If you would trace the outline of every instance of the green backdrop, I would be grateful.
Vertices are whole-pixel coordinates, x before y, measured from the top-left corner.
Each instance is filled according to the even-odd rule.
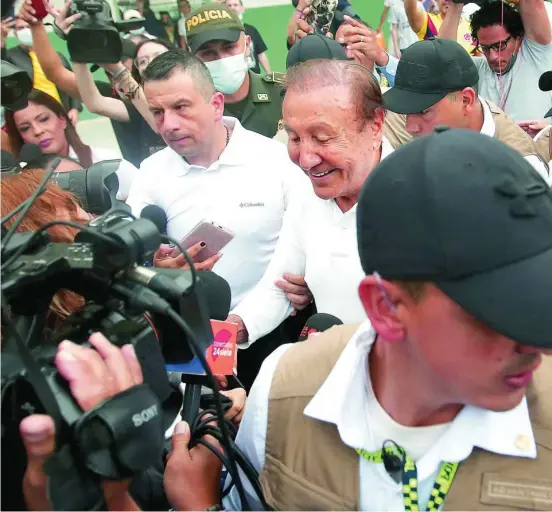
[[[285,62],[287,54],[286,39],[286,28],[293,11],[290,0],[290,5],[253,8],[248,9],[244,15],[244,21],[256,27],[260,32],[268,47],[268,55],[273,71],[285,71]],[[378,25],[383,7],[383,0],[350,0],[353,6],[361,18],[374,27]],[[66,43],[51,32],[50,38],[56,50],[68,56]],[[85,110],[80,116],[81,120],[91,119],[97,116]],[[15,37],[8,37],[7,44],[8,48],[17,44]],[[100,70],[94,74],[97,79],[105,79],[105,74]],[[388,24],[383,25],[387,36]]]

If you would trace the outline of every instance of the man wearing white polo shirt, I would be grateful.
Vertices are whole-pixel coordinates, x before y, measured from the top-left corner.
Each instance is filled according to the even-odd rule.
[[[209,72],[200,60],[188,53],[180,50],[172,50],[152,60],[144,75],[144,91],[159,132],[169,147],[144,160],[133,184],[128,201],[137,216],[146,205],[155,204],[165,211],[168,219],[167,232],[173,238],[181,240],[202,220],[214,222],[234,232],[234,239],[208,265],[198,264],[199,269],[210,267],[230,284],[232,296],[231,306],[235,307],[261,278],[273,254],[280,231],[284,214],[292,195],[309,192],[309,183],[301,170],[290,161],[284,145],[243,128],[236,119],[223,117],[224,96],[215,90]],[[180,261],[159,250],[154,260],[155,265],[165,267],[177,267]]]
[[[286,94],[283,106],[284,125],[289,138],[288,149],[291,159],[301,167],[311,180],[313,191],[298,198],[294,197],[291,207],[286,213],[279,241],[273,258],[262,280],[255,288],[231,313],[228,319],[240,325],[238,342],[248,345],[265,335],[286,319],[293,309],[285,292],[278,286],[283,274],[288,273],[303,275],[313,295],[318,312],[332,314],[346,323],[363,321],[367,318],[356,291],[364,275],[358,257],[356,233],[356,205],[358,196],[366,178],[379,161],[394,150],[383,134],[384,115],[381,90],[376,80],[369,70],[353,62],[329,59],[308,61],[288,69]]]

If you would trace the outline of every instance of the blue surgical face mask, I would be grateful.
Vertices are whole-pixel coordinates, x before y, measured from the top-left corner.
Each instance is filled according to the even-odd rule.
[[[145,32],[145,28],[143,27],[140,28],[132,30],[129,31],[130,34],[135,35],[140,35],[144,33]]]
[[[223,94],[232,94],[236,92],[243,83],[248,69],[245,57],[245,52],[240,54],[205,63],[211,75],[216,89]]]

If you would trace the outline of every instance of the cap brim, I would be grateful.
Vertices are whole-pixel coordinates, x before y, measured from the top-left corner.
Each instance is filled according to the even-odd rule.
[[[495,270],[460,280],[435,283],[444,293],[488,327],[521,344],[547,349],[552,348],[550,291],[552,290],[552,248],[545,252]]]
[[[196,53],[203,45],[211,41],[219,40],[234,43],[239,39],[240,35],[243,31],[237,28],[235,29],[219,29],[203,32],[192,37],[188,36],[188,44],[190,47],[192,53]]]
[[[399,114],[414,114],[423,112],[444,98],[450,92],[430,93],[425,93],[415,92],[399,88],[395,86],[383,94],[383,99],[384,107],[393,112]]]

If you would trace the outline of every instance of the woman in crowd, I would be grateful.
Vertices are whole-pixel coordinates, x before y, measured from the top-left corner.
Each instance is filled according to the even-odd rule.
[[[8,135],[15,141],[18,152],[23,144],[33,144],[39,146],[42,152],[46,154],[57,154],[78,160],[81,165],[86,168],[92,164],[99,161],[117,158],[117,154],[109,150],[91,147],[83,143],[61,104],[44,92],[35,89],[29,94],[27,107],[17,111],[6,110],[6,125]]]
[[[103,97],[97,86],[106,82],[94,82],[85,64],[84,69],[77,77],[76,71],[79,66],[75,64],[75,72],[64,68],[51,43],[42,21],[35,18],[35,11],[28,0],[22,4],[19,16],[28,23],[32,31],[35,51],[38,59],[48,79],[55,83],[59,89],[73,97],[83,100],[90,111],[108,117],[112,122],[128,124],[129,137],[140,142],[132,148],[132,156],[125,154],[126,159],[130,161],[137,167],[143,159],[166,146],[155,130],[155,125],[140,85],[140,80],[134,79],[130,71],[134,67],[132,63],[138,59],[148,63],[155,56],[173,47],[164,41],[156,40],[152,46],[146,45],[150,40],[144,41],[140,48],[136,48],[133,58],[121,63],[103,66],[110,76],[111,84],[120,98],[112,96],[112,88],[102,88]],[[67,0],[64,6],[59,12],[51,10],[58,28],[67,35],[73,23],[81,17],[80,13],[70,14],[71,0]]]
[[[136,50],[132,62],[132,69],[130,73],[122,64],[106,65],[106,70],[110,73],[112,84],[121,97],[126,97],[127,99],[112,98],[104,96],[100,93],[86,64],[74,63],[74,71],[80,94],[86,107],[93,113],[105,116],[112,120],[128,124],[129,131],[135,139],[140,141],[140,162],[157,151],[164,148],[165,144],[161,137],[154,130],[154,123],[144,98],[142,106],[131,103],[131,99],[143,94],[141,87],[142,80],[141,76],[149,63],[157,56],[169,50],[171,46],[163,40],[145,40],[136,46]]]

